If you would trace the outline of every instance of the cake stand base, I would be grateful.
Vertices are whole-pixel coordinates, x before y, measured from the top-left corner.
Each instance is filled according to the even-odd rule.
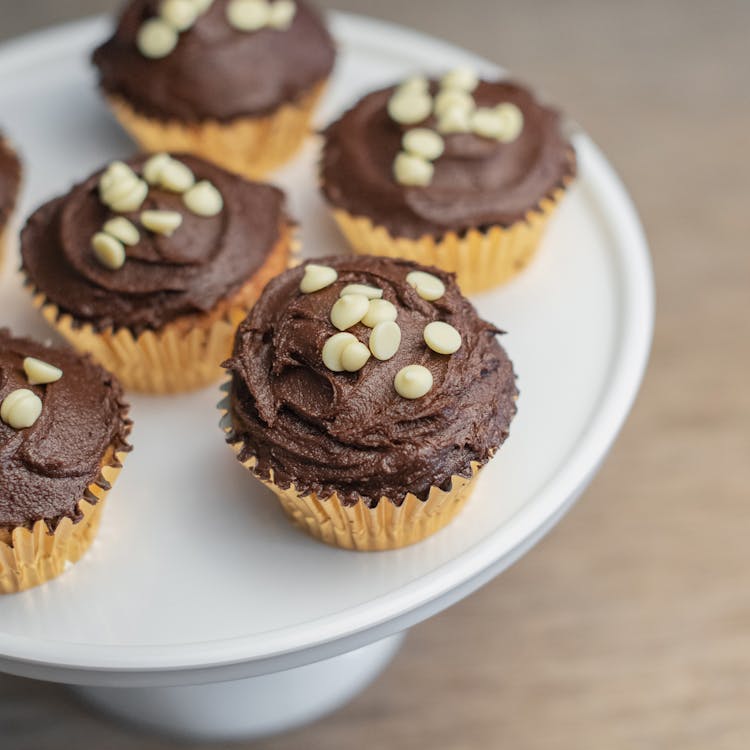
[[[377,677],[395,655],[406,635],[401,633],[348,653],[309,665],[277,673],[235,681],[195,686],[127,688],[73,687],[74,691],[86,702],[114,717],[157,732],[197,740],[219,741],[256,738],[283,732],[314,721],[345,704]]]

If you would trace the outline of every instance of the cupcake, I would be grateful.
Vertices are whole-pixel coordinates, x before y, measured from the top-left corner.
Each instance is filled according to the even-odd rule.
[[[96,360],[119,377],[126,388],[155,394],[193,390],[215,381],[221,374],[220,364],[231,352],[234,331],[253,305],[266,281],[287,267],[293,227],[285,213],[283,192],[271,186],[250,182],[195,157],[161,154],[114,163],[73,188],[69,193],[42,206],[29,218],[21,236],[22,265],[36,304],[50,323],[79,350],[91,353]]]
[[[5,248],[8,243],[8,229],[16,203],[20,187],[21,177],[21,164],[16,154],[0,132],[0,265],[2,261]]]
[[[196,154],[252,178],[259,179],[291,158],[310,132],[310,120],[332,70],[335,57],[335,46],[320,16],[304,2],[288,0],[132,0],[125,7],[113,37],[95,51],[92,59],[99,72],[100,86],[116,117],[146,151],[181,151]]]
[[[107,493],[121,469],[121,461],[130,449],[127,440],[131,427],[121,388],[115,378],[89,359],[66,349],[46,347],[24,338],[14,338],[7,329],[0,329],[0,593],[12,593],[38,585],[61,574],[69,563],[75,563],[83,556],[96,535]]]
[[[480,471],[507,437],[517,395],[512,363],[496,339],[499,329],[481,319],[460,292],[452,274],[406,261],[370,256],[344,258],[339,255],[289,270],[269,283],[249,317],[238,329],[232,358],[224,364],[231,376],[220,408],[224,411],[222,426],[241,463],[275,493],[291,520],[322,541],[344,548],[362,550],[394,549],[417,542],[445,526],[465,504]]]
[[[454,272],[464,293],[477,292],[507,281],[528,264],[541,240],[546,225],[576,173],[576,154],[561,130],[560,115],[538,102],[528,89],[508,81],[481,81],[471,69],[459,69],[446,74],[440,81],[414,77],[399,85],[370,93],[327,129],[322,161],[322,190],[344,235],[356,252],[406,258]]]

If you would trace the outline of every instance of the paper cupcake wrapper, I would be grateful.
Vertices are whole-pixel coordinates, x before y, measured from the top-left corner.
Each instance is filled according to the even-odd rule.
[[[419,239],[395,237],[383,226],[375,225],[368,217],[354,216],[341,209],[334,209],[333,214],[343,234],[356,253],[406,259],[455,273],[462,293],[470,294],[486,290],[510,280],[528,265],[538,248],[549,220],[565,194],[565,188],[560,188],[550,197],[543,199],[537,208],[527,213],[526,218],[507,227],[494,226],[485,231],[472,229],[462,236],[450,231],[441,238],[425,236]]]
[[[290,159],[310,134],[312,115],[325,90],[327,81],[322,81],[295,103],[284,104],[271,114],[263,117],[240,117],[227,122],[207,120],[196,123],[185,123],[175,120],[163,121],[141,115],[122,98],[110,95],[106,97],[113,112],[123,127],[128,131],[144,150],[151,152],[163,151],[192,153],[252,179],[261,179]]]
[[[69,518],[63,518],[52,532],[45,520],[38,520],[32,528],[18,527],[11,530],[0,528],[0,594],[16,593],[39,585],[60,575],[71,564],[78,562],[89,548],[97,533],[108,492],[119,474],[126,454],[110,447],[103,459],[99,477],[88,488],[84,496],[77,504],[84,518],[75,523]]]
[[[88,353],[101,365],[115,374],[127,390],[155,394],[166,394],[192,391],[214,383],[224,374],[220,364],[231,355],[235,331],[251,309],[267,282],[274,276],[286,269],[291,244],[290,231],[286,230],[264,264],[232,299],[222,303],[206,315],[181,318],[167,324],[157,331],[147,330],[136,336],[127,328],[97,330],[90,323],[78,321],[70,314],[63,312],[42,293],[35,289],[33,302],[46,320],[78,351]]]
[[[370,508],[361,500],[354,505],[345,505],[336,493],[323,499],[315,493],[303,493],[291,486],[285,489],[255,473],[256,458],[252,457],[242,463],[254,476],[275,494],[287,516],[298,526],[319,540],[333,546],[350,550],[367,551],[393,550],[414,544],[439,531],[458,515],[470,496],[481,468],[478,463],[472,463],[470,477],[456,475],[451,478],[450,489],[444,490],[436,486],[430,487],[427,500],[421,500],[410,492],[399,506],[384,495],[375,508]],[[222,430],[227,434],[232,430],[229,401],[227,396],[219,404]],[[238,457],[245,445],[240,441],[231,445]],[[229,383],[222,388],[228,392]]]

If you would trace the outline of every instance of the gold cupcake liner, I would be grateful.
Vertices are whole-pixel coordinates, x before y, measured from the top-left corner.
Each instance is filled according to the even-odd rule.
[[[192,391],[215,383],[224,374],[220,364],[231,355],[235,331],[251,309],[267,282],[287,267],[291,241],[291,230],[284,229],[280,240],[263,265],[232,299],[219,303],[214,310],[204,315],[185,316],[167,324],[157,331],[147,330],[136,336],[127,328],[97,330],[89,323],[80,322],[51,302],[39,291],[35,292],[33,302],[50,325],[54,328],[78,351],[88,353],[101,365],[115,374],[127,390],[155,394],[166,394]]]
[[[525,268],[534,256],[549,221],[565,194],[565,188],[560,188],[550,196],[542,200],[537,208],[528,212],[524,220],[515,223],[508,227],[494,226],[485,231],[471,229],[463,236],[451,231],[439,239],[430,236],[414,239],[393,236],[385,227],[376,225],[368,217],[354,216],[341,209],[333,209],[333,215],[346,239],[356,253],[406,259],[454,273],[462,292],[468,294],[484,291],[508,281]]]
[[[20,527],[12,529],[0,529],[0,594],[11,594],[37,586],[62,574],[68,565],[78,562],[89,548],[97,533],[108,492],[120,473],[125,454],[110,447],[104,457],[98,479],[88,487],[84,497],[77,504],[84,518],[76,522],[64,517],[52,531],[45,520],[37,520],[31,529]]]
[[[192,153],[249,178],[258,180],[288,161],[297,151],[311,132],[311,120],[315,109],[326,88],[327,80],[319,83],[297,102],[284,104],[271,114],[263,117],[242,117],[226,122],[208,120],[197,123],[183,123],[177,120],[163,121],[142,115],[121,97],[107,95],[108,103],[121,124],[147,152],[163,151]]]
[[[301,493],[292,486],[285,489],[274,483],[272,474],[270,481],[255,473],[256,458],[252,457],[242,463],[254,476],[274,493],[289,519],[312,536],[327,544],[341,548],[360,551],[380,551],[397,549],[420,542],[443,528],[458,515],[471,495],[481,467],[479,463],[472,463],[470,477],[453,475],[448,491],[435,486],[430,488],[427,500],[421,500],[410,492],[399,506],[384,495],[375,508],[370,508],[361,500],[352,506],[344,504],[336,493],[323,499],[315,493]],[[221,426],[226,435],[232,430],[228,395],[218,404],[222,414]],[[245,444],[240,441],[231,445],[238,457]],[[228,392],[228,384],[222,389]]]

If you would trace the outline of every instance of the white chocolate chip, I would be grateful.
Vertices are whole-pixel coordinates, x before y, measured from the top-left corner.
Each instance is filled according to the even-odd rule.
[[[40,416],[42,408],[42,403],[40,398],[29,389],[17,389],[6,396],[0,407],[0,419],[15,430],[25,429],[32,426]]]
[[[430,349],[440,354],[453,354],[461,347],[462,341],[461,335],[456,328],[447,323],[439,321],[435,321],[428,324],[425,328],[423,334],[425,342]]]
[[[419,75],[415,75],[405,80],[398,86],[397,93],[415,92],[429,95],[429,81],[425,76]]]
[[[341,372],[345,370],[342,361],[342,356],[345,349],[358,341],[354,335],[350,333],[345,332],[343,333],[338,333],[330,337],[325,343],[322,350],[322,359],[325,366],[330,370],[334,372]]]
[[[434,168],[433,164],[417,156],[404,152],[400,152],[394,161],[393,170],[396,180],[401,184],[409,186],[426,186],[430,184],[434,173]]]
[[[331,310],[330,319],[333,325],[341,331],[345,331],[361,321],[368,311],[369,307],[369,300],[366,296],[358,294],[348,294],[338,299],[334,304]]]
[[[26,357],[23,362],[23,367],[30,385],[42,385],[56,382],[61,379],[63,372],[61,369],[39,359],[31,357]]]
[[[401,330],[397,323],[390,321],[385,321],[377,324],[372,330],[369,340],[369,348],[375,358],[381,361],[385,361],[393,357],[399,349],[401,341]]]
[[[182,32],[187,30],[193,26],[198,16],[198,10],[191,0],[163,0],[161,4],[159,14],[162,19],[178,32]]]
[[[189,167],[180,161],[170,158],[168,162],[164,164],[160,172],[159,181],[160,186],[169,191],[177,193],[184,193],[195,185],[195,178]]]
[[[230,0],[226,10],[227,20],[232,27],[240,31],[247,32],[251,32],[259,30],[268,25],[271,14],[271,8],[267,0]]]
[[[503,118],[499,112],[493,108],[479,108],[471,115],[471,128],[474,133],[482,137],[494,139],[499,139],[503,136],[505,127]]]
[[[443,112],[438,119],[437,128],[439,132],[444,134],[463,133],[467,133],[471,131],[471,110],[456,107]]]
[[[434,275],[421,271],[411,271],[406,278],[406,282],[415,289],[418,295],[423,299],[430,301],[434,301],[442,297],[445,293],[445,286],[441,279]]]
[[[153,18],[144,22],[138,31],[136,43],[139,50],[145,57],[153,59],[160,59],[170,54],[176,46],[179,38],[176,30],[168,23],[160,18]]]
[[[300,283],[300,291],[306,294],[317,292],[331,285],[337,280],[338,276],[336,270],[330,267],[317,264],[310,263],[305,266],[304,275]]]
[[[433,161],[439,158],[443,154],[445,145],[442,137],[434,131],[426,128],[414,128],[405,133],[402,140],[402,146],[405,151],[413,155],[429,161]]]
[[[106,222],[103,227],[103,231],[121,242],[125,245],[132,246],[136,245],[140,240],[140,234],[136,226],[130,221],[124,217],[117,216],[111,219]]]
[[[341,363],[344,369],[349,372],[356,372],[363,368],[369,359],[371,354],[367,346],[357,340],[344,348],[341,357]]]
[[[115,161],[110,163],[100,177],[99,184],[100,191],[105,190],[117,181],[125,177],[136,176],[133,170],[128,165],[121,161]]]
[[[183,217],[179,212],[163,210],[151,210],[140,213],[140,220],[143,226],[153,232],[159,234],[169,237],[180,227],[183,221]]]
[[[159,185],[161,180],[161,174],[166,165],[173,161],[172,157],[168,154],[163,152],[151,156],[145,163],[142,170],[143,177],[150,185]]]
[[[110,235],[102,232],[94,234],[91,244],[96,257],[100,264],[111,270],[118,270],[124,265],[126,257],[124,246],[121,242]]]
[[[383,322],[396,321],[398,314],[396,307],[390,301],[379,299],[371,299],[368,311],[361,321],[367,327],[373,328],[378,324]]]
[[[441,91],[435,98],[434,103],[434,112],[439,118],[449,110],[458,109],[470,112],[475,108],[475,103],[471,95],[463,91],[450,89]]]
[[[364,295],[370,300],[383,297],[383,290],[378,288],[362,284],[349,284],[342,289],[339,294],[340,297],[350,294],[357,294]]]
[[[459,67],[447,73],[441,80],[441,86],[446,89],[456,89],[468,92],[473,92],[479,84],[479,77],[475,70],[469,67]]]
[[[410,365],[401,369],[396,375],[394,379],[394,386],[398,394],[404,398],[409,399],[415,399],[420,398],[427,394],[431,389],[433,385],[433,376],[429,369],[421,365]]]
[[[503,123],[503,130],[502,135],[498,138],[504,143],[508,143],[513,141],[519,136],[522,131],[524,123],[524,117],[522,111],[513,103],[508,102],[498,105],[495,109],[502,119]]]
[[[285,30],[289,28],[293,22],[296,14],[296,3],[292,0],[277,0],[271,4],[270,15],[268,25],[273,28],[279,30]]]
[[[224,204],[222,195],[214,185],[208,181],[204,180],[191,187],[183,196],[183,201],[186,207],[193,213],[199,216],[206,217],[216,216],[223,210]]]
[[[389,115],[395,122],[406,125],[414,125],[428,118],[432,110],[432,97],[428,94],[413,90],[409,90],[402,92],[397,90],[388,102],[388,111]]]

